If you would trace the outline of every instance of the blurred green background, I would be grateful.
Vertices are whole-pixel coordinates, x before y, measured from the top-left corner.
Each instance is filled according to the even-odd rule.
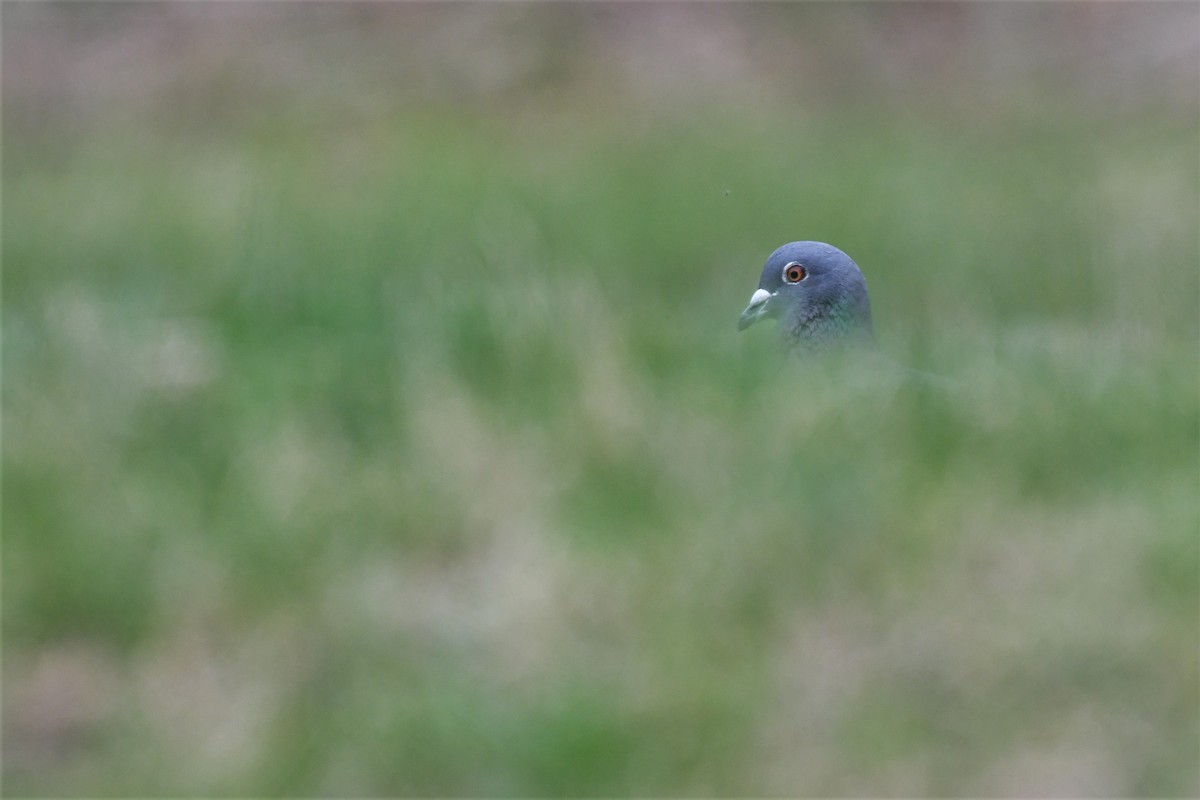
[[[3,789],[21,795],[803,795],[1196,796],[1200,791],[1200,322],[1200,7],[1195,4],[545,4],[5,3],[3,10]],[[830,241],[852,254],[869,278],[881,348],[900,361],[956,379],[954,392],[886,386],[852,364],[788,362],[769,324],[736,334],[734,325],[771,250],[795,238]]]

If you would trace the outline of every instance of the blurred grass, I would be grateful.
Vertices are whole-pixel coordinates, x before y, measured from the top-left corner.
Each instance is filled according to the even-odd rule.
[[[4,158],[4,790],[18,794],[506,795],[1013,794],[1195,795],[1198,730],[1198,212],[1195,120],[1166,113],[1100,129],[1089,119],[1019,120],[996,130],[848,109],[816,119],[783,109],[749,118],[728,107],[640,126],[619,106],[544,121],[432,107],[354,125],[265,114],[257,126],[177,137],[120,129],[63,143],[6,139]],[[827,239],[850,251],[868,275],[883,350],[961,382],[953,392],[892,385],[852,360],[804,368],[782,360],[769,327],[736,334],[733,326],[768,252],[791,238]]]

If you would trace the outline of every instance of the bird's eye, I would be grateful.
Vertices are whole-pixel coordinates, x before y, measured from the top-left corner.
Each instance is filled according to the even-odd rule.
[[[785,281],[789,283],[797,283],[801,281],[806,277],[807,273],[806,269],[798,263],[790,263],[785,267],[784,274]]]

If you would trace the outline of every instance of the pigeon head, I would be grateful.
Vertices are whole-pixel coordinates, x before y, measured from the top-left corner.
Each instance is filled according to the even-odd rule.
[[[741,330],[766,317],[778,319],[784,340],[792,349],[819,350],[846,340],[872,340],[872,325],[868,293],[865,278],[853,260],[842,251],[828,244],[810,241],[788,243],[774,251],[766,261],[758,286],[737,323]]]

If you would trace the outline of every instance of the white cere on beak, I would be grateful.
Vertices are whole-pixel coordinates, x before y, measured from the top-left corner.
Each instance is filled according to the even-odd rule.
[[[758,289],[752,294],[748,307],[753,307],[761,305],[768,301],[773,296],[773,294],[762,288]]]
[[[738,331],[742,330],[758,321],[767,312],[767,304],[775,295],[761,288],[754,292],[747,307],[742,313],[738,322]]]

